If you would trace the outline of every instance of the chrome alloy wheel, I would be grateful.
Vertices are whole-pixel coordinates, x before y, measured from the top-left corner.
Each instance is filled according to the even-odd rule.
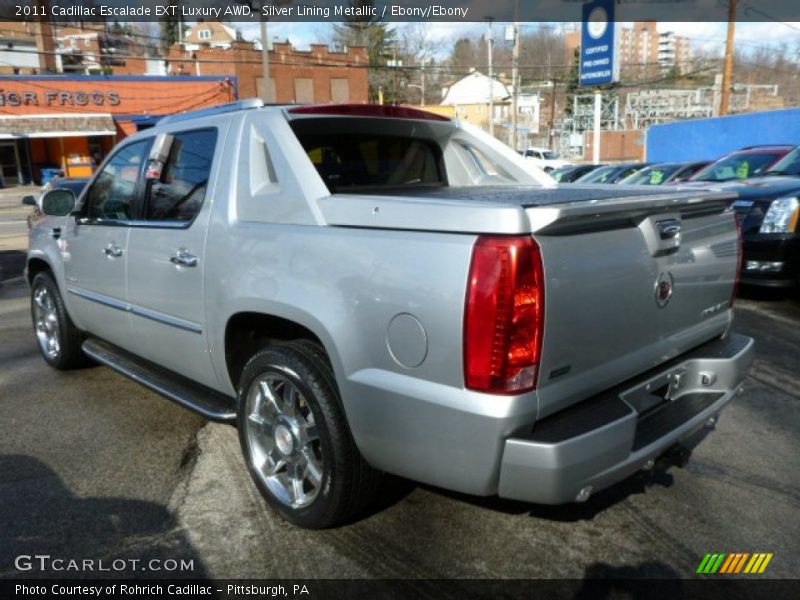
[[[35,330],[38,342],[44,354],[51,359],[57,358],[61,350],[59,338],[59,322],[55,302],[51,294],[45,285],[38,285],[33,293],[33,299]]]
[[[256,378],[251,384],[247,394],[245,407],[247,418],[245,424],[247,441],[255,472],[276,499],[294,509],[306,507],[315,500],[321,488],[323,475],[323,459],[319,437],[313,414],[307,401],[300,391],[286,376],[276,373],[267,373]]]

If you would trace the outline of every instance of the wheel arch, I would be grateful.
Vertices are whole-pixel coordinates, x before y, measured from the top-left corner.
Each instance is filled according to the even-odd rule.
[[[47,261],[42,258],[36,257],[32,257],[28,259],[26,266],[26,278],[29,284],[32,284],[35,277],[38,273],[45,271],[50,271],[55,276],[52,266]]]
[[[323,337],[304,324],[294,320],[265,312],[243,310],[233,314],[227,319],[224,336],[225,364],[227,374],[234,389],[238,389],[239,381],[244,367],[251,356],[268,345],[278,342],[286,342],[301,339],[310,341],[322,347],[335,372],[334,357],[330,343],[326,344]]]

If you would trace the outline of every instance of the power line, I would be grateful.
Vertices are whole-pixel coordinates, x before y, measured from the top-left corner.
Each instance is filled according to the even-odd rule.
[[[759,14],[765,18],[771,21],[789,28],[800,32],[800,28],[799,28],[792,24],[781,20],[776,18],[762,10],[753,6],[748,2],[743,2],[743,6],[745,7],[745,13],[752,12]]]

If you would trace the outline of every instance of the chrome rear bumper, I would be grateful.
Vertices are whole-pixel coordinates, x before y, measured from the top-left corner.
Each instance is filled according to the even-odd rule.
[[[713,425],[719,412],[742,388],[742,384],[753,359],[753,339],[732,333],[725,338],[712,341],[656,369],[537,423],[529,434],[507,439],[503,452],[498,492],[501,497],[545,504],[557,504],[586,499],[594,492],[633,474],[677,444],[691,447],[701,439],[704,428]]]

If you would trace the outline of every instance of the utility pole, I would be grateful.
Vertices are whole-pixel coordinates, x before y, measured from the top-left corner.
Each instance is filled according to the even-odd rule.
[[[425,59],[423,59],[421,69],[421,106],[425,106]]]
[[[269,54],[268,29],[266,20],[262,15],[261,26],[262,56],[262,76],[263,80],[262,93],[262,99],[265,104],[272,102],[270,91],[270,75]]]
[[[600,135],[601,127],[602,105],[602,93],[597,89],[594,93],[593,135],[593,155],[592,162],[596,165],[600,163]]]
[[[734,45],[735,27],[737,8],[737,0],[729,0],[729,5],[728,24],[727,35],[725,61],[723,75],[719,115],[723,116],[728,114],[730,109],[730,95],[733,84],[734,50]]]
[[[511,145],[514,150],[518,150],[518,118],[519,76],[518,69],[520,46],[519,23],[515,22],[513,26],[513,40],[512,63],[512,124]],[[515,5],[515,18],[518,7],[518,1]]]
[[[548,130],[548,148],[555,150],[554,143],[555,139],[554,134],[554,128],[556,104],[557,85],[558,81],[554,76],[552,79],[552,92],[550,110],[550,116]]]
[[[393,58],[392,62],[393,72],[393,104],[397,106],[397,52],[397,48],[396,43],[393,47]]]
[[[493,43],[492,20],[491,18],[487,19],[488,25],[487,41],[488,63],[489,91],[489,134],[494,136],[494,103],[493,90],[494,86],[493,71]]]

